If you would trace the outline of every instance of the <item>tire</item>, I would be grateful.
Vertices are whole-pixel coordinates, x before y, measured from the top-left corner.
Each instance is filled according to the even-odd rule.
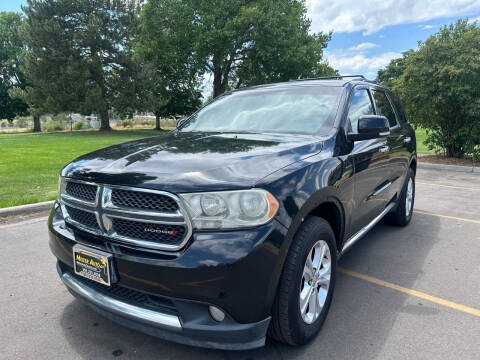
[[[309,216],[304,221],[294,238],[286,259],[272,310],[272,319],[269,330],[268,335],[278,341],[295,346],[304,344],[314,338],[320,330],[327,316],[333,295],[336,276],[336,269],[337,253],[334,233],[328,222],[319,217]],[[311,299],[302,316],[300,300],[302,296],[306,300],[309,292],[313,293]],[[312,261],[312,266],[307,266],[307,255]],[[312,277],[306,267],[318,274]],[[312,310],[323,301],[323,306],[318,307],[319,311]],[[320,259],[323,249],[325,249],[325,255]],[[309,285],[307,277],[312,280]],[[326,286],[327,277],[330,280]],[[303,301],[304,306],[308,301]],[[314,265],[319,271],[315,271]],[[314,301],[318,299],[318,303]]]
[[[414,202],[415,196],[415,178],[413,170],[409,168],[398,204],[395,209],[396,210],[387,215],[387,222],[390,224],[400,226],[405,226],[409,224],[411,220],[413,213]],[[409,196],[411,201],[409,203]]]

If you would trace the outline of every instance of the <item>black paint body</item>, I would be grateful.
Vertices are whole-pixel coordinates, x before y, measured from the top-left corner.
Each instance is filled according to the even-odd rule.
[[[414,132],[408,123],[402,122],[390,129],[390,135],[377,139],[354,142],[347,141],[347,114],[352,92],[355,88],[380,88],[376,84],[360,81],[331,80],[296,82],[269,86],[336,86],[344,88],[334,126],[328,136],[272,134],[237,134],[173,132],[165,135],[117,145],[82,156],[66,166],[62,172],[63,176],[99,183],[132,186],[181,193],[235,189],[262,188],[268,190],[278,199],[280,206],[275,219],[266,225],[255,228],[230,231],[195,231],[186,247],[177,253],[151,252],[124,246],[106,240],[96,239],[95,247],[114,254],[115,270],[119,285],[181,301],[216,305],[225,311],[235,324],[252,324],[268,319],[286,256],[293,237],[304,217],[310,214],[323,216],[331,223],[337,238],[337,250],[340,254],[345,241],[376,217],[388,204],[399,196],[408,168],[416,166],[416,145]],[[59,214],[53,209],[50,221],[50,248],[63,266],[72,266],[72,248],[78,241],[84,243],[91,240],[52,225],[52,219]],[[380,197],[372,198],[372,194],[389,182],[393,183]]]

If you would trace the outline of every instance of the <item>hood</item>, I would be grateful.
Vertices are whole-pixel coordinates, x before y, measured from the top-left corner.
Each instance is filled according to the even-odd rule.
[[[174,131],[167,134],[112,146],[84,155],[67,165],[62,171],[63,176],[105,184],[141,187],[167,191],[175,193],[200,191],[237,189],[252,187],[259,180],[277,170],[290,164],[320,152],[322,148],[322,142],[314,136],[295,135],[245,134],[182,132]]]

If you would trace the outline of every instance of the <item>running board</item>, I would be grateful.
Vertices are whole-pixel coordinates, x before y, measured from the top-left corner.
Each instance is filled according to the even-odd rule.
[[[341,256],[354,244],[361,238],[379,222],[396,204],[394,202],[390,202],[384,210],[367,225],[346,241],[340,254],[340,256]]]

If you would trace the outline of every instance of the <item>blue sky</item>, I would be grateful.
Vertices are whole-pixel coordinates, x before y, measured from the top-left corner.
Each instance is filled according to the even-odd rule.
[[[460,18],[480,19],[480,0],[369,0],[365,1],[357,0],[306,0],[308,11],[308,15],[312,21],[312,31],[334,32],[325,54],[329,62],[334,68],[339,69],[341,74],[363,74],[370,78],[375,78],[379,68],[383,68],[394,58],[401,56],[401,52],[417,47],[417,42],[426,38],[439,30],[441,26],[455,22]]]
[[[375,78],[378,69],[386,66],[391,59],[401,56],[401,52],[417,47],[417,40],[424,40],[430,35],[438,31],[441,25],[453,23],[459,18],[480,19],[480,0],[369,0],[365,1],[357,0],[306,0],[308,15],[312,22],[312,31],[334,32],[332,40],[329,44],[325,54],[328,61],[334,68],[339,69],[341,74],[363,74],[370,78]],[[0,10],[20,11],[20,7],[27,0],[0,0]],[[210,77],[206,76],[205,86],[209,87]]]

